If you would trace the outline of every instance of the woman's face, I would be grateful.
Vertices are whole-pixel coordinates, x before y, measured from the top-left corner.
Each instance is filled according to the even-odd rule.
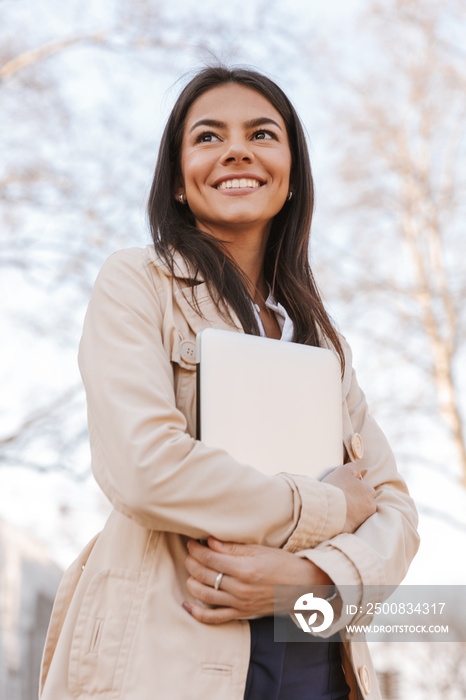
[[[200,96],[192,105],[187,115],[181,148],[181,168],[182,178],[175,193],[176,198],[183,194],[195,218],[197,228],[222,236],[230,230],[253,229],[268,233],[272,219],[281,210],[289,193],[290,183],[291,156],[285,124],[280,114],[264,96],[252,89],[238,84],[226,84],[211,89]]]

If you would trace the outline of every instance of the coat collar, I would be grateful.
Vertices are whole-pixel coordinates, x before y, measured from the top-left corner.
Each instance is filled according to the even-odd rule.
[[[173,296],[181,311],[195,334],[206,328],[211,327],[232,331],[244,332],[241,324],[236,314],[230,308],[231,321],[221,317],[208,291],[206,284],[200,276],[195,277],[193,269],[176,250],[173,254],[174,267]],[[165,261],[160,258],[152,245],[148,245],[149,256],[154,265],[171,280],[172,273]]]
[[[208,292],[205,282],[198,275],[196,284],[192,287],[192,282],[195,277],[193,269],[187,264],[179,253],[175,251],[173,255],[175,275],[174,296],[181,311],[195,334],[206,328],[211,327],[232,331],[245,332],[236,314],[231,310],[232,321],[222,318]],[[350,348],[345,338],[340,333],[340,338],[344,351],[346,364],[344,376],[342,382],[342,390],[343,400],[347,395],[350,387],[352,376],[352,357]],[[152,244],[147,247],[151,261],[169,278],[173,277],[167,264],[157,254]],[[335,351],[332,344],[319,331],[320,345]],[[200,309],[201,315],[196,310],[196,303]]]
[[[235,313],[230,308],[230,313],[232,317],[231,321],[221,316],[208,292],[206,284],[203,282],[195,286],[175,287],[173,292],[175,300],[184,316],[195,334],[199,333],[203,329],[212,327],[225,330],[233,331],[244,332],[241,324]]]
[[[191,265],[185,261],[179,252],[173,249],[172,253],[172,257],[174,265],[174,277],[179,280],[184,280],[188,282],[195,280],[199,282],[203,282],[203,278],[199,274],[196,278],[195,272]],[[164,259],[159,256],[155,249],[153,244],[149,244],[146,248],[147,253],[149,258],[158,269],[171,279],[172,276],[172,271]]]

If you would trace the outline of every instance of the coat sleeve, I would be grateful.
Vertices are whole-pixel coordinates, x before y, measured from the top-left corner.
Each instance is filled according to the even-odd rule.
[[[312,561],[328,574],[339,589],[343,603],[341,616],[324,635],[328,636],[350,622],[368,624],[369,618],[364,619],[367,603],[377,602],[386,598],[403,579],[419,546],[419,537],[417,531],[417,512],[404,481],[397,469],[393,453],[383,432],[369,413],[366,398],[358,384],[354,370],[351,366],[351,352],[344,339],[350,382],[345,406],[352,430],[361,435],[364,446],[364,456],[357,463],[363,477],[376,491],[376,513],[369,518],[352,534],[342,533],[312,548],[304,549],[298,554]],[[346,606],[356,603],[360,612],[354,618],[352,614],[345,615]]]
[[[341,530],[346,518],[346,502],[342,490],[309,478],[287,475],[267,476],[247,465],[238,463],[224,451],[209,448],[187,434],[185,417],[176,406],[172,365],[163,341],[163,304],[159,298],[161,285],[156,283],[157,269],[136,249],[115,253],[105,263],[97,279],[86,316],[79,354],[79,363],[87,397],[92,466],[97,481],[115,508],[148,529],[172,532],[200,539],[213,535],[220,539],[248,543],[261,543],[294,551],[330,538]]]

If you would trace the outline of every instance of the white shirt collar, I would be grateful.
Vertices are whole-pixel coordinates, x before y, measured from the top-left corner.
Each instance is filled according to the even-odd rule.
[[[266,306],[275,313],[276,318],[281,331],[281,340],[288,342],[292,342],[294,329],[292,320],[284,307],[274,299],[271,290],[269,290],[269,294],[265,302]],[[254,304],[253,305],[254,313],[259,326],[260,334],[262,337],[266,337],[261,317]]]

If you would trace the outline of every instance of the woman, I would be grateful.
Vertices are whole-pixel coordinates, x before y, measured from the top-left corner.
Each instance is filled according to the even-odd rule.
[[[308,264],[308,241],[313,205],[312,176],[300,120],[285,95],[272,81],[252,71],[209,68],[197,75],[182,92],[170,116],[162,140],[149,203],[154,245],[113,254],[99,274],[87,313],[79,357],[86,393],[94,475],[115,508],[101,533],[89,544],[65,575],[56,599],[43,660],[41,694],[43,700],[98,697],[130,700],[208,698],[235,700],[380,697],[364,643],[340,645],[323,643],[323,656],[300,686],[290,691],[296,672],[306,670],[307,660],[291,646],[281,646],[278,675],[271,670],[267,650],[272,650],[267,623],[273,612],[273,585],[354,584],[362,611],[373,587],[400,583],[417,548],[416,513],[384,436],[368,414],[366,402],[352,371],[350,349],[331,325],[318,294]],[[344,439],[347,461],[323,481],[283,473],[270,478],[195,440],[195,367],[193,354],[196,332],[208,326],[333,347],[341,359]],[[328,634],[335,633],[349,621],[344,600]],[[326,689],[317,677],[322,666],[332,679]]]

